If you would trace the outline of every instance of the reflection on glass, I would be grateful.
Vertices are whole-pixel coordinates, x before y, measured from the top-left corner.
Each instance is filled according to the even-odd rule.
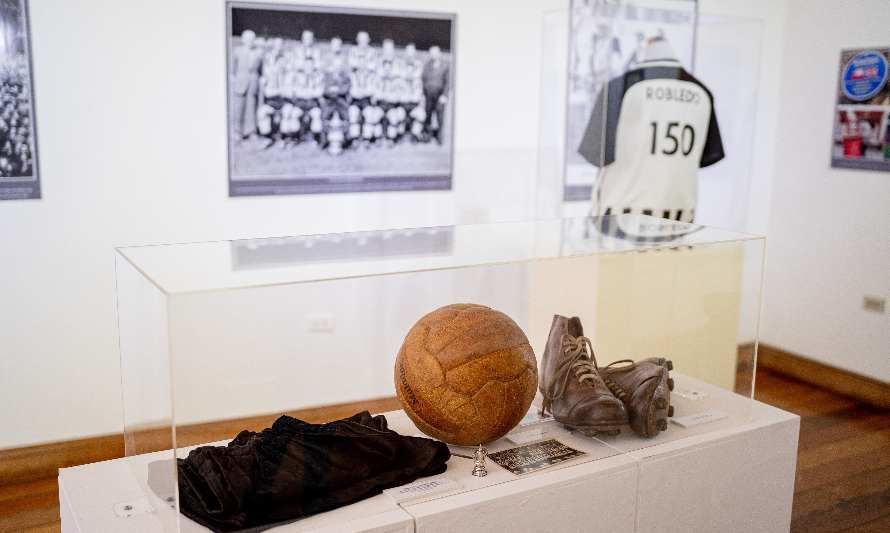
[[[250,239],[231,241],[232,257],[232,269],[236,271],[291,266],[310,263],[335,262],[346,262],[393,257],[412,257],[449,255],[453,251],[454,228],[449,226],[418,229],[404,229],[276,238]]]

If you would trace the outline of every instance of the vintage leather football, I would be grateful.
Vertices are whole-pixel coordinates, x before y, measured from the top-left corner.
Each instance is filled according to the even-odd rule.
[[[516,426],[526,413],[534,397],[537,383],[537,362],[527,337],[515,322],[505,314],[484,306],[472,304],[455,304],[440,308],[422,317],[409,331],[397,356],[394,376],[397,395],[406,413],[422,432],[444,442],[457,445],[474,445],[487,443],[500,438]]]

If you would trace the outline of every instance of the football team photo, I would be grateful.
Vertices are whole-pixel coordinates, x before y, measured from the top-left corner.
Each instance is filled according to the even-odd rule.
[[[37,161],[36,123],[34,109],[33,87],[31,67],[30,36],[28,17],[28,4],[26,0],[0,0],[0,200],[36,199],[41,197],[40,179]]]
[[[232,2],[227,5],[228,29],[229,196],[450,189],[452,171],[454,16],[447,14],[425,14]]]

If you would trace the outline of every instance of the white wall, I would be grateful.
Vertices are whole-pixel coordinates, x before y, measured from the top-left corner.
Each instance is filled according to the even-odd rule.
[[[890,382],[890,315],[870,313],[862,309],[863,295],[890,297],[890,173],[833,169],[829,162],[840,49],[870,46],[890,46],[890,4],[885,0],[861,0],[840,2],[829,0],[788,0],[781,77],[782,84],[768,233],[767,286],[762,338],[766,342],[835,366]]]
[[[567,0],[355,0],[349,5],[453,11],[458,13],[457,151],[455,192],[228,199],[226,186],[223,0],[31,1],[43,200],[0,203],[0,374],[0,448],[119,431],[121,422],[112,250],[114,245],[319,232],[517,218],[533,203],[538,116],[542,11],[563,6]],[[890,175],[829,169],[828,160],[838,53],[843,46],[887,45],[890,14],[882,0],[848,2],[758,1],[702,0],[702,11],[763,19],[763,47],[755,124],[746,228],[769,235],[769,264],[763,340],[840,366],[890,380],[890,327],[887,316],[860,312],[862,294],[890,295],[890,242],[887,238]]]
[[[32,28],[40,158],[45,198],[39,201],[0,203],[0,248],[3,252],[0,299],[0,448],[119,431],[122,423],[115,316],[112,247],[117,245],[440,224],[454,221],[514,218],[528,200],[534,173],[542,11],[564,3],[559,0],[516,2],[508,0],[414,0],[354,1],[349,5],[448,11],[458,13],[457,46],[459,69],[456,81],[457,166],[455,192],[412,193],[233,199],[227,198],[225,137],[224,6],[223,0],[117,0],[41,0],[31,2]],[[493,206],[488,191],[497,191],[500,202]]]

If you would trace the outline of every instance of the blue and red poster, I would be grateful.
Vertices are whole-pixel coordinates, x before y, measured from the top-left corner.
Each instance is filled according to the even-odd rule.
[[[890,48],[846,49],[841,54],[837,101],[833,136],[832,167],[890,171],[890,85],[887,80],[890,75]]]

